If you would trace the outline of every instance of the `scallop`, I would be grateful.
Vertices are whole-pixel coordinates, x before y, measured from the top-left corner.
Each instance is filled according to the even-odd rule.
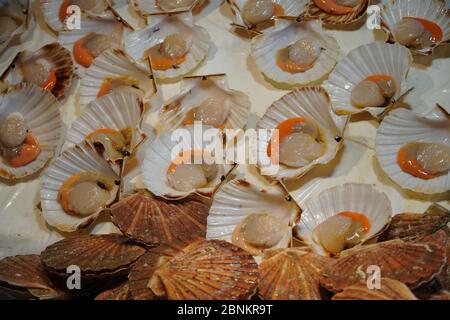
[[[9,148],[20,146],[24,141],[27,135],[28,131],[28,126],[24,118],[19,112],[14,112],[8,115],[7,115],[5,120],[0,124],[0,141],[3,146]]]
[[[246,124],[250,106],[250,101],[247,95],[241,92],[229,88],[226,74],[217,74],[215,75],[210,75],[187,77],[182,81],[180,94],[165,102],[160,111],[160,120],[166,130],[180,126],[193,124],[196,121],[200,121],[202,124],[222,129],[240,129]]]
[[[446,174],[450,169],[450,146],[444,144],[438,143],[411,142],[407,144],[402,148],[407,155],[408,159],[413,159],[417,161],[421,169],[425,170],[425,173],[433,176],[442,174]]]
[[[27,16],[27,9],[26,5],[18,1],[2,0],[0,3],[0,52],[6,49],[10,43],[14,40],[24,41],[29,31],[33,30],[35,23],[34,16]]]
[[[165,11],[170,11],[176,9],[187,7],[189,7],[194,4],[194,2],[197,0],[158,0],[157,2],[160,8],[164,10]]]
[[[242,11],[244,20],[251,25],[255,25],[259,23],[263,22],[271,18],[274,14],[274,5],[272,0],[248,0],[245,4]]]
[[[280,157],[280,163],[284,164],[291,167],[302,167],[307,165],[313,161],[319,158],[324,154],[326,150],[326,146],[322,143],[318,142],[311,136],[307,134],[303,133],[292,133],[281,141],[279,149]]]
[[[66,89],[70,86],[73,74],[73,64],[70,52],[59,44],[55,42],[44,46],[36,51],[23,51],[18,55],[7,72],[5,79],[9,84],[17,84],[23,82],[32,83],[50,92],[57,98],[61,97],[64,93]]]
[[[372,81],[364,80],[358,84],[352,89],[351,94],[351,100],[354,105],[359,108],[371,108],[382,107],[386,101],[379,87],[376,83]]]
[[[306,68],[313,65],[317,59],[320,53],[322,48],[320,47],[319,43],[312,39],[305,38],[298,40],[287,48],[288,54],[288,59],[293,62],[298,66],[302,68]]]
[[[207,174],[202,165],[194,164],[181,164],[176,167],[173,171],[167,174],[168,183],[176,190],[185,192],[193,189],[197,189],[205,187],[208,183]],[[214,179],[214,177],[211,178]]]
[[[189,48],[188,44],[184,37],[180,34],[174,33],[176,34],[171,34],[165,38],[162,44],[161,45],[161,50],[162,54],[169,58],[175,59],[184,55],[188,52]]]
[[[439,0],[426,0],[408,1],[404,0],[402,1],[388,1],[382,6],[381,15],[382,22],[384,29],[388,34],[390,41],[398,43],[407,47],[414,53],[429,55],[433,52],[434,48],[447,42],[450,38],[450,22],[447,15],[447,9],[445,3]]]

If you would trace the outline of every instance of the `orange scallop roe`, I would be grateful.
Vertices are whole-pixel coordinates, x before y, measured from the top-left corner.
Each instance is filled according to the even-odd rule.
[[[88,49],[84,47],[84,43],[85,39],[81,38],[81,39],[77,40],[74,45],[73,48],[73,52],[74,58],[78,63],[87,68],[91,65],[95,57],[94,56]]]
[[[274,12],[274,16],[284,16],[284,10],[282,6],[276,3],[273,3]]]
[[[41,147],[36,137],[30,133],[28,133],[25,139],[24,143],[21,147],[20,153],[16,156],[6,160],[13,167],[21,167],[26,165],[30,163],[36,159],[39,155],[41,151]]]
[[[375,74],[377,75],[373,75],[366,78],[365,80],[374,82],[385,81],[392,81],[393,79],[393,77],[389,75],[383,74]]]
[[[42,86],[40,87],[50,92],[54,89],[57,80],[55,71],[52,68],[50,71],[50,76],[48,80],[39,86]]]
[[[349,14],[354,12],[354,8],[352,7],[343,6],[338,4],[333,0],[313,0],[315,5],[320,9],[325,12],[329,14],[336,15],[344,15]]]
[[[432,34],[432,38],[431,40],[436,43],[437,42],[441,42],[443,38],[443,32],[440,26],[434,22],[422,18],[414,17],[405,17],[405,19],[413,19],[417,21],[428,31]]]
[[[279,148],[276,148],[276,152],[272,155],[272,144],[278,145],[282,142],[284,138],[293,133],[294,127],[297,123],[301,123],[306,120],[302,117],[298,117],[294,118],[291,118],[279,123],[275,129],[278,130],[278,136],[272,136],[269,142],[267,149],[267,154],[271,159],[272,163],[278,163],[279,157]]]
[[[102,128],[97,130],[96,130],[90,133],[86,136],[86,139],[92,138],[94,135],[103,133],[104,134],[117,134],[120,132],[114,129],[106,128]]]
[[[427,180],[437,177],[433,174],[426,172],[417,159],[410,157],[405,147],[402,147],[399,151],[397,155],[397,162],[401,169],[405,172],[422,179]]]
[[[162,55],[157,55],[151,54],[151,60],[153,69],[157,70],[161,70],[164,71],[169,69],[177,65],[179,65],[186,61],[187,54],[181,56],[173,59],[161,56]]]
[[[64,0],[60,7],[59,14],[59,20],[63,23],[68,15],[67,10],[71,3],[70,4],[70,0]]]
[[[108,93],[111,87],[111,83],[112,79],[108,78],[103,81],[101,86],[98,92],[96,97],[99,98],[103,96]]]
[[[174,172],[178,165],[185,163],[192,163],[191,159],[196,157],[200,157],[203,158],[204,152],[203,150],[197,150],[193,149],[195,150],[190,150],[181,152],[170,164],[167,170],[167,173],[171,173]]]
[[[348,217],[352,219],[352,221],[360,222],[363,230],[365,232],[369,231],[370,228],[370,224],[369,220],[365,214],[360,213],[348,211],[344,211],[337,214],[338,215]]]
[[[84,173],[80,173],[82,174],[76,174],[70,177],[66,180],[64,182],[61,187],[59,191],[58,197],[58,201],[65,212],[72,215],[77,215],[77,213],[69,209],[69,198],[71,190],[75,184],[79,181]]]

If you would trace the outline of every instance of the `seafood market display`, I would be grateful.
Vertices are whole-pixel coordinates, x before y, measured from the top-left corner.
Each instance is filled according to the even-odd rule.
[[[371,26],[373,3],[365,0],[0,0],[0,299],[203,300],[450,300],[450,116],[445,98],[450,90],[448,80],[450,24],[446,5],[440,0],[381,0],[376,5],[379,26]],[[81,289],[69,288],[68,281],[74,267],[81,272]]]

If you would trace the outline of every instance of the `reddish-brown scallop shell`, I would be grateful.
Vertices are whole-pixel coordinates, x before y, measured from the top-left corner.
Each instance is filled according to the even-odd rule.
[[[366,280],[367,276],[366,270],[370,266],[379,266],[382,276],[403,282],[411,288],[415,288],[424,283],[429,281],[438,274],[440,273],[447,260],[446,245],[447,247],[447,236],[442,230],[425,239],[420,242],[408,242],[398,239],[355,248],[347,251],[331,265],[326,267],[321,277],[320,281],[322,286],[331,291],[336,292],[340,291],[349,286]]]
[[[111,211],[113,222],[124,234],[138,241],[149,245],[170,244],[178,241],[182,241],[188,244],[199,237],[205,237],[206,231],[206,223],[209,210],[209,206],[202,202],[191,199],[176,201],[170,201],[154,196],[144,191],[140,191],[112,205]]]
[[[7,257],[0,261],[0,291],[2,291],[1,286],[2,283],[12,288],[20,290],[25,290],[33,296],[42,299],[53,299],[62,297],[64,294],[62,290],[58,289],[52,281],[44,268],[38,255],[21,255],[17,256]]]
[[[129,292],[129,285],[128,281],[127,281],[114,288],[105,291],[101,293],[95,297],[95,300],[129,300],[130,297]]]
[[[343,291],[338,293],[332,297],[333,300],[418,300],[415,296],[411,291],[406,285],[399,281],[387,278],[381,278],[380,281],[381,286],[380,289],[374,288],[370,289],[365,282],[353,285],[343,289]]]
[[[258,267],[253,257],[245,251],[225,241],[219,240],[202,240],[189,245],[173,257],[162,263],[155,271],[149,285],[153,292],[170,300],[224,300],[247,299],[251,298],[256,290],[258,278]]]
[[[132,240],[121,235],[113,234],[107,235],[81,235],[69,237],[59,241],[47,247],[41,254],[41,258],[44,265],[48,270],[61,275],[67,275],[66,271],[69,266],[74,265],[80,268],[82,277],[89,278],[98,278],[113,275],[129,268],[146,250],[142,247],[132,242]]]
[[[321,272],[327,264],[331,263],[332,259],[327,257],[320,256],[304,249],[296,248],[290,248],[288,249],[274,250],[269,256],[265,256],[263,261],[259,266],[259,277],[258,294],[262,299],[269,300],[320,300],[321,298],[319,281]]]

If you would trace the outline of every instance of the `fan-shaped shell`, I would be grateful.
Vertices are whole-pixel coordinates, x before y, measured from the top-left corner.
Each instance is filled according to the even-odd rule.
[[[259,276],[258,295],[265,300],[320,300],[321,298],[319,281],[321,272],[327,264],[331,263],[331,258],[320,256],[300,248],[292,248],[288,249],[277,250],[263,261],[259,266]]]
[[[322,87],[314,86],[297,89],[285,95],[279,100],[274,102],[267,110],[263,117],[258,122],[256,128],[259,129],[271,130],[276,129],[279,124],[284,121],[292,118],[301,117],[311,120],[319,127],[320,134],[326,146],[326,152],[322,156],[303,167],[295,168],[279,164],[279,170],[275,170],[272,174],[272,164],[268,165],[264,163],[264,159],[268,159],[267,152],[270,140],[270,136],[259,136],[258,144],[257,156],[258,164],[261,170],[266,170],[268,175],[279,180],[299,178],[315,166],[319,164],[325,164],[333,160],[342,145],[343,132],[348,119],[346,116],[337,116],[332,112],[330,99],[327,93]]]
[[[144,107],[143,102],[139,94],[135,92],[121,91],[113,92],[95,100],[88,104],[78,119],[73,122],[71,127],[67,134],[67,140],[72,143],[79,144],[85,140],[88,135],[99,129],[112,129],[119,131],[127,128],[131,129],[132,137],[129,148],[131,155],[137,146],[146,138],[146,134],[141,129],[144,112]],[[114,162],[119,159],[105,159],[108,161]]]
[[[290,86],[299,85],[305,85],[320,79],[332,71],[338,60],[340,49],[336,39],[323,32],[322,25],[319,21],[312,20],[308,21],[298,21],[294,19],[284,19],[285,23],[281,24],[270,32],[253,38],[251,44],[251,56],[255,60],[257,68],[261,72],[269,79],[278,84],[282,84]],[[319,43],[322,49],[312,68],[303,72],[295,73],[284,71],[277,65],[277,58],[279,50],[283,49],[303,38],[312,38]]]
[[[382,6],[381,16],[382,22],[392,41],[395,41],[395,37],[393,34],[394,27],[403,17],[412,17],[421,18],[433,22],[438,25],[441,29],[443,36],[441,40],[431,47],[424,48],[417,50],[411,50],[414,52],[422,54],[431,54],[434,48],[449,41],[450,39],[450,22],[447,15],[447,9],[444,1],[436,0],[390,0]]]
[[[46,45],[34,52],[28,51],[21,52],[16,58],[13,65],[12,64],[7,74],[6,79],[10,84],[17,84],[23,81],[23,72],[21,69],[21,65],[28,63],[29,61],[33,61],[43,59],[50,65],[52,70],[55,72],[56,80],[55,85],[51,92],[57,99],[62,96],[71,83],[73,72],[73,64],[70,52],[59,44],[57,43],[53,43]]]
[[[130,297],[129,292],[129,285],[128,281],[127,281],[114,288],[105,291],[101,293],[95,297],[95,300],[129,300]]]
[[[245,5],[248,0],[227,0],[231,10],[234,15],[236,25],[235,26],[237,34],[248,36],[254,36],[259,34],[262,32],[270,32],[274,26],[285,23],[285,21],[276,19],[275,15],[268,21],[263,22],[255,26],[250,24],[245,21],[244,16],[243,10]],[[307,8],[308,0],[273,0],[272,2],[278,7],[283,10],[282,16],[291,17],[297,17],[301,15]]]
[[[14,112],[20,113],[23,117],[28,126],[29,131],[36,137],[41,147],[41,151],[35,160],[24,166],[14,168],[8,165],[4,161],[0,161],[0,177],[10,180],[20,179],[31,175],[42,169],[53,157],[61,141],[61,124],[60,105],[53,95],[47,91],[31,84],[21,84],[11,88],[5,93],[0,96],[0,119],[5,119],[5,117]]]
[[[446,209],[436,204],[432,204],[424,214],[416,213],[403,213],[397,214],[393,217],[389,227],[385,234],[383,235],[383,239],[390,240],[398,238],[408,240],[416,240],[432,234],[438,231],[438,230],[447,228],[447,224],[450,223],[450,212]]]
[[[207,230],[206,239],[219,239],[231,242],[233,233],[237,226],[247,217],[252,214],[268,214],[281,220],[285,225],[289,227],[287,233],[275,247],[280,248],[287,247],[291,244],[292,238],[292,227],[299,218],[299,209],[280,185],[276,184],[260,186],[245,180],[234,179],[221,187],[214,196],[213,202],[208,217]]]
[[[366,184],[350,183],[346,184],[329,189],[322,192],[314,198],[307,199],[303,202],[299,204],[303,210],[300,222],[297,226],[296,230],[299,237],[314,248],[319,253],[324,254],[325,250],[313,240],[312,235],[314,229],[320,224],[329,218],[341,212],[347,211],[361,213],[365,215],[368,219],[370,224],[370,228],[363,242],[376,237],[389,223],[391,218],[392,212],[391,204],[389,198],[383,193],[378,191],[370,185]]]
[[[74,44],[79,40],[91,33],[100,34],[112,37],[113,41],[113,48],[122,46],[122,38],[125,30],[123,24],[115,18],[101,19],[97,19],[91,18],[85,15],[81,15],[80,25],[79,29],[76,28],[72,30],[65,30],[60,32],[58,38],[58,42],[64,47],[71,52],[76,70],[79,75],[83,76],[86,68],[79,64],[74,57],[73,50]]]
[[[310,0],[308,8],[308,17],[319,19],[326,24],[335,25],[345,25],[353,23],[364,17],[369,4],[369,0],[362,0],[354,9],[352,13],[341,15],[336,15],[330,14],[324,11],[318,7],[315,3],[317,1],[322,1],[320,0]]]
[[[226,74],[220,75],[209,75],[184,78],[181,84],[182,89],[182,93],[172,98],[164,104],[160,112],[160,119],[164,126],[164,128],[170,130],[182,126],[188,112],[192,109],[199,106],[202,102],[209,98],[224,99],[231,102],[229,114],[223,125],[225,129],[239,129],[245,126],[250,108],[251,104],[247,95],[242,92],[230,89],[228,83]]]
[[[85,144],[81,144],[66,150],[53,162],[43,176],[40,196],[43,215],[47,223],[62,231],[69,232],[73,232],[86,227],[93,223],[104,208],[100,208],[96,213],[86,216],[77,216],[67,214],[61,206],[58,200],[58,195],[61,187],[66,180],[77,173],[88,172],[94,172],[110,178],[115,179],[118,183],[119,179],[118,175],[114,172],[106,161],[91,148]],[[111,197],[108,202],[108,205],[115,200],[119,187],[118,185],[111,191]]]
[[[0,53],[4,51],[10,44],[15,44],[15,40],[24,41],[31,30],[33,30],[35,26],[35,20],[33,15],[28,13],[29,9],[25,4],[18,1],[4,0],[0,0],[0,10],[8,16],[15,18],[19,23],[16,29],[11,32],[0,31]]]
[[[190,6],[181,7],[168,11],[163,10],[158,4],[158,0],[131,0],[130,3],[135,9],[138,13],[144,16],[152,15],[167,12],[175,12],[188,10],[191,11],[198,6],[203,5],[201,4],[206,1],[202,0],[194,0]]]
[[[61,297],[64,293],[56,287],[45,270],[38,255],[21,255],[17,256],[7,257],[0,261],[0,283],[4,283],[10,286],[28,291],[33,296],[42,299],[52,299]],[[0,286],[0,291],[2,290]]]
[[[445,174],[440,175],[432,179],[426,180],[413,176],[403,171],[397,163],[397,156],[400,149],[409,142],[431,142],[444,144],[450,147],[450,121],[444,113],[438,110],[424,117],[406,109],[396,109],[391,112],[383,121],[378,129],[375,144],[376,152],[378,160],[382,168],[391,179],[403,188],[422,193],[431,194],[445,192],[450,189],[450,171]]]
[[[149,282],[155,271],[162,256],[163,255],[151,251],[149,251],[138,259],[131,269],[128,277],[129,281],[129,290],[130,296],[132,300],[154,300],[155,296],[151,289],[148,286]]]
[[[343,289],[343,291],[338,293],[332,297],[333,300],[418,300],[415,296],[411,291],[406,285],[399,281],[387,278],[381,278],[380,281],[381,288],[379,289],[375,288],[369,289],[366,283],[356,284]]]
[[[41,0],[40,4],[43,16],[45,21],[50,27],[52,29],[57,32],[61,32],[66,28],[64,22],[61,22],[60,17],[61,7],[70,1],[66,0]],[[113,18],[112,12],[105,10],[108,8],[108,4],[106,0],[98,0],[96,5],[92,9],[88,10],[82,10],[83,13],[90,17],[99,19],[106,18]]]
[[[186,58],[184,62],[167,70],[154,70],[154,73],[157,78],[177,78],[187,74],[196,69],[207,56],[209,51],[213,45],[207,30],[202,27],[195,25],[192,20],[192,14],[188,11],[169,15],[165,14],[153,16],[150,24],[144,28],[130,33],[124,38],[125,51],[136,61],[147,64],[148,58],[147,50],[163,42],[166,37],[174,33],[182,34],[186,40],[190,42],[190,46],[189,50],[186,54]]]
[[[194,125],[177,129],[174,131],[168,131],[164,133],[148,146],[141,169],[143,173],[143,182],[147,189],[157,196],[163,197],[167,199],[182,199],[192,194],[196,194],[206,197],[210,197],[214,192],[224,178],[229,173],[233,166],[228,164],[217,164],[218,168],[218,172],[215,178],[209,182],[206,186],[199,189],[194,189],[187,191],[180,191],[173,188],[169,184],[167,178],[167,171],[172,161],[172,152],[176,152],[178,147],[182,149],[178,151],[199,150],[205,150],[211,144],[207,141],[203,141],[203,133],[207,130],[212,130],[212,141],[223,141],[223,136],[221,130],[206,126],[200,126]],[[181,145],[172,139],[181,139]],[[191,145],[187,150],[185,147],[185,143]]]
[[[150,245],[169,244],[175,241],[182,241],[188,244],[197,238],[205,236],[206,220],[208,214],[209,206],[199,201],[187,199],[176,202],[172,202],[156,197],[145,191],[137,191],[139,192],[123,199],[111,207],[111,212],[114,224],[118,226],[123,233],[132,238]]]
[[[127,269],[142,255],[145,253],[145,249],[135,244],[129,239],[121,235],[113,234],[107,235],[81,235],[69,237],[59,241],[47,247],[41,254],[41,258],[44,265],[49,271],[60,274],[65,274],[68,266],[75,265],[80,268],[82,276],[88,278],[98,278],[112,275]]]
[[[127,90],[139,92],[144,98],[149,98],[157,93],[157,87],[152,75],[152,71],[143,68],[137,65],[125,52],[120,49],[112,49],[104,52],[94,60],[92,64],[83,77],[80,82],[80,104],[83,106],[96,99],[105,80],[113,78],[125,78],[136,82],[137,90],[130,88]]]
[[[255,293],[258,277],[258,267],[252,256],[241,249],[227,242],[218,240],[196,242],[188,246],[180,253],[157,268],[149,284],[154,293],[159,294],[159,289],[156,293],[154,288],[163,289],[162,294],[170,300],[197,300],[211,300],[248,299]]]
[[[356,48],[349,52],[347,56],[336,65],[336,67],[330,75],[327,89],[330,95],[334,111],[339,114],[354,114],[366,111],[376,117],[386,109],[382,107],[372,108],[358,108],[354,106],[351,101],[351,95],[353,88],[368,77],[381,74],[391,76],[396,82],[397,90],[392,99],[398,99],[405,91],[405,80],[412,62],[412,57],[408,49],[397,44],[390,44],[377,41]]]
[[[366,281],[368,274],[366,274],[368,266],[376,266],[380,268],[381,275],[402,282],[411,288],[415,288],[424,283],[428,282],[437,274],[441,271],[447,259],[446,253],[447,237],[443,231],[440,231],[427,239],[427,242],[406,242],[398,239],[365,246],[350,250],[333,264],[325,268],[321,278],[321,284],[330,291],[336,292],[361,281]]]

